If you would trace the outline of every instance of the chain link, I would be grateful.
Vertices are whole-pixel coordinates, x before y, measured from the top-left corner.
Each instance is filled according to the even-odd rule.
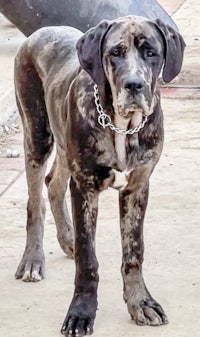
[[[98,88],[96,84],[94,86],[94,96],[96,108],[99,115],[98,120],[99,124],[104,128],[108,126],[109,128],[117,133],[127,135],[133,135],[134,133],[138,133],[145,125],[147,121],[148,117],[146,115],[143,120],[139,125],[132,129],[124,130],[126,129],[121,129],[112,124],[110,116],[105,113],[102,106],[101,105],[99,96],[98,92]]]

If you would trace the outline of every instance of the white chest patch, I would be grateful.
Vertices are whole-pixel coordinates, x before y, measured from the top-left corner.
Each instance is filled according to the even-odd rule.
[[[115,169],[114,168],[111,172],[113,175],[114,173],[114,178],[113,183],[111,187],[112,187],[118,190],[122,190],[127,186],[130,174],[132,170],[129,171],[125,170],[121,172]]]

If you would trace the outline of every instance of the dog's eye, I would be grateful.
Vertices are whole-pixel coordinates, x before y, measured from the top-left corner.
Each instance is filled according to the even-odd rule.
[[[147,48],[145,55],[146,53],[146,56],[150,58],[156,56],[157,55],[155,51],[148,49]]]
[[[121,49],[120,48],[116,48],[111,51],[111,55],[116,57],[120,57],[121,53]]]
[[[124,48],[120,46],[116,46],[118,47],[114,47],[111,51],[111,53],[110,51],[111,56],[113,56],[117,58],[118,57],[123,57],[125,54],[125,48]]]

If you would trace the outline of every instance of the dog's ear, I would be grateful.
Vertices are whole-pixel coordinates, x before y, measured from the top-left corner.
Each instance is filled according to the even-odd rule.
[[[166,25],[160,20],[156,20],[156,24],[163,36],[165,43],[165,63],[163,68],[163,72],[162,76],[164,81],[167,83],[169,82],[177,76],[181,69],[183,60],[183,56],[185,45],[185,43],[181,35],[177,32],[171,27],[167,25]]]
[[[111,21],[104,20],[99,23],[96,27],[92,28],[85,33],[78,41],[76,46],[80,63],[83,69],[88,72],[96,84],[101,84],[105,81],[105,77],[103,68],[102,63],[102,43],[105,36],[109,28]]]

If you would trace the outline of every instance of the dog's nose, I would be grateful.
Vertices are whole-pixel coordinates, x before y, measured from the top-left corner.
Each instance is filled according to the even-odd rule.
[[[125,88],[129,93],[135,95],[133,94],[137,94],[139,93],[143,90],[144,86],[144,80],[139,77],[133,77],[126,80],[124,87],[125,87]]]

